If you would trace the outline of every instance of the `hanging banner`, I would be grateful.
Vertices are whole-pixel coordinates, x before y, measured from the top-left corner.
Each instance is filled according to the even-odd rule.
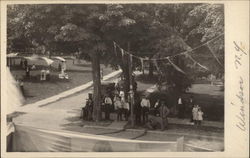
[[[211,53],[219,64],[219,65],[223,67],[223,65],[216,56],[214,52],[209,43],[211,42],[207,42],[207,46],[209,49]]]
[[[176,65],[168,58],[169,63],[178,71],[184,74],[186,73]]]

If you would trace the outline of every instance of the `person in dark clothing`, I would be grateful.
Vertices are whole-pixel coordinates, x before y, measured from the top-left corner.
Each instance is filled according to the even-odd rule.
[[[179,97],[177,102],[178,104],[178,117],[180,118],[184,118],[185,107],[184,104],[183,99],[180,97]]]
[[[28,61],[26,60],[25,59],[23,63],[24,64],[24,68],[25,70],[28,66]]]
[[[140,104],[142,108],[142,120],[143,124],[147,122],[148,120],[148,115],[150,106],[150,102],[148,98],[144,96],[143,97],[141,101],[141,104]]]
[[[104,100],[105,108],[104,106],[105,116],[105,120],[110,120],[110,114],[112,106],[112,99],[108,96],[106,96]]]
[[[93,103],[92,99],[88,99],[86,103],[86,114],[85,112],[87,119],[88,120],[90,120],[88,121],[92,120],[93,105]]]
[[[140,102],[137,102],[135,105],[135,109],[134,107],[135,111],[135,121],[137,125],[141,124],[141,117],[142,115],[141,114],[142,108],[140,104]]]
[[[161,117],[157,116],[156,116],[149,114],[148,122],[145,124],[145,127],[151,130],[153,130],[161,128],[161,120],[162,122]]]
[[[24,85],[24,83],[21,79],[19,83],[19,84],[22,95],[25,96]]]
[[[24,62],[22,58],[20,61],[20,68],[24,68]]]
[[[30,76],[30,67],[28,65],[25,70],[26,74],[26,78],[29,78]]]
[[[140,98],[138,93],[135,93],[134,96],[134,107],[135,119],[135,123],[138,125],[140,125],[141,121],[141,111]]]
[[[160,104],[160,108],[159,106],[160,111],[161,123],[161,129],[162,131],[165,130],[165,129],[168,125],[167,115],[168,116],[170,112],[170,111],[168,107],[167,106],[165,101],[161,101]]]
[[[194,122],[192,112],[192,110],[194,106],[194,100],[192,95],[189,99],[188,106],[188,114],[190,114],[190,122]]]

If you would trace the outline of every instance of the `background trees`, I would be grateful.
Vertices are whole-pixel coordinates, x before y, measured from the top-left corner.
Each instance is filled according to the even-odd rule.
[[[116,56],[113,50],[113,40],[117,43],[125,50],[133,54],[141,57],[156,58],[160,58],[176,54],[198,46],[203,43],[219,35],[224,32],[224,10],[223,5],[211,4],[48,4],[36,4],[32,5],[9,5],[7,22],[8,28],[7,42],[9,52],[22,49],[22,50],[33,49],[32,53],[42,53],[50,56],[57,51],[72,54],[81,49],[83,58],[92,62],[94,85],[94,117],[97,122],[100,118],[100,61],[115,67],[118,65],[122,68],[125,78],[125,91],[129,91],[128,64],[128,56],[122,56],[120,51]],[[197,65],[195,66],[188,56],[181,56],[170,59],[183,70],[187,74],[182,74],[166,61],[157,61],[161,74],[162,82],[175,86],[175,93],[179,93],[185,91],[197,74],[196,72],[204,73],[204,69],[200,69]],[[205,46],[190,53],[193,58],[209,68],[210,73],[219,74],[224,73],[224,41],[222,36],[220,39],[209,44],[209,47]],[[150,61],[150,75],[153,75],[154,65]],[[133,66],[138,66],[140,61],[134,59]],[[217,61],[211,53],[211,49],[218,59]]]

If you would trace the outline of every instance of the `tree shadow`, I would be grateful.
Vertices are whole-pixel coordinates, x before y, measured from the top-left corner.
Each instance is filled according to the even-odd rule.
[[[81,70],[73,69],[69,69],[65,72],[67,73],[68,72],[75,72],[88,73],[92,73],[92,70]]]
[[[86,64],[88,63],[78,63],[80,64],[76,63],[78,64],[73,64],[73,65],[81,67],[91,67],[92,66],[91,63]]]
[[[141,74],[137,76],[136,77],[136,81],[143,82],[141,83],[153,84],[157,83],[158,79],[157,75],[149,76],[147,75],[149,74],[143,74],[145,75]]]

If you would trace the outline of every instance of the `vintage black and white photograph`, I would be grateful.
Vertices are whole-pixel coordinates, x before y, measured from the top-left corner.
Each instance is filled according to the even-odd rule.
[[[224,3],[131,3],[67,4],[61,3],[51,4],[7,4],[6,70],[7,121],[6,152],[224,152],[224,116],[225,112],[224,97],[225,56],[224,39],[225,34],[224,19]]]

